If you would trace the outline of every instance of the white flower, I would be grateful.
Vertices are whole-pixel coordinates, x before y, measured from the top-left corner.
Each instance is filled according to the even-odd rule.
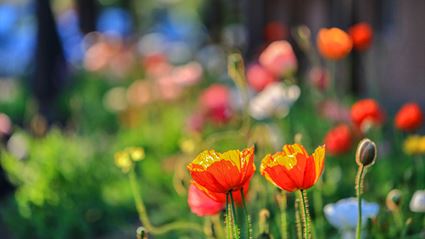
[[[27,156],[28,152],[28,144],[27,137],[22,133],[17,132],[19,133],[14,133],[9,140],[7,144],[7,148],[10,153],[18,159],[20,160],[25,158]]]
[[[414,212],[420,212],[424,213],[425,211],[425,190],[419,190],[414,193],[410,202],[410,210]]]
[[[262,91],[258,94],[251,100],[249,108],[251,116],[255,119],[260,120],[273,116],[273,115],[284,116],[288,113],[289,109],[292,105],[299,97],[301,93],[300,88],[296,85],[287,86],[281,83],[277,82],[269,85]]]
[[[358,216],[358,203],[356,198],[352,197],[352,198],[343,199],[333,204],[329,204],[324,207],[325,216],[331,225],[340,230],[348,230],[356,228],[357,224]],[[369,218],[375,217],[379,211],[379,205],[375,203],[369,203],[362,199],[362,226],[366,225],[364,222]]]

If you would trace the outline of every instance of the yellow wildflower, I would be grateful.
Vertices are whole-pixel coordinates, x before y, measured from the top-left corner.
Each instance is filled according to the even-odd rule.
[[[403,148],[406,153],[411,155],[418,154],[425,154],[425,136],[413,135],[411,136],[409,136],[404,142]]]
[[[126,148],[123,150],[115,153],[114,157],[116,166],[120,168],[123,172],[127,173],[133,165],[133,162],[139,161],[143,159],[144,159],[145,155],[144,149],[139,147],[128,147],[130,148]]]

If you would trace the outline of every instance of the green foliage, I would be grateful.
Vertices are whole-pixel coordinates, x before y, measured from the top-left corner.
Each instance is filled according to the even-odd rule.
[[[7,173],[11,181],[17,186],[15,194],[2,209],[2,217],[6,222],[11,230],[21,239],[30,235],[34,238],[90,238],[99,231],[105,230],[105,225],[114,225],[108,214],[113,213],[102,197],[102,185],[118,176],[111,171],[112,161],[108,158],[98,155],[93,142],[86,138],[78,137],[74,135],[66,135],[57,130],[52,130],[46,137],[39,139],[26,135],[29,145],[27,158],[19,160],[7,152],[3,152],[1,156],[1,164]]]

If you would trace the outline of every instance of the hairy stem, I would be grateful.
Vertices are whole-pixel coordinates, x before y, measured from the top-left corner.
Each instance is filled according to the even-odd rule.
[[[238,226],[236,218],[237,214],[236,213],[236,209],[234,200],[232,192],[229,192],[230,197],[231,201],[232,214],[232,218],[233,234],[234,239],[239,238]]]
[[[281,197],[282,199],[280,205],[281,223],[281,238],[284,239],[288,239],[287,220],[287,196],[285,191],[281,191]]]
[[[301,221],[302,213],[301,215],[300,209],[301,199],[299,198],[299,194],[297,194],[295,201],[295,218],[296,224],[297,238],[300,239],[302,238],[302,230]]]
[[[299,193],[300,191],[301,202],[303,214],[304,233],[304,239],[309,239],[310,232],[309,223],[309,215],[307,202],[306,195],[304,190],[300,190]]]
[[[226,196],[226,214],[225,218],[226,232],[226,238],[228,239],[232,239],[232,227],[231,210],[229,206],[230,206],[229,197],[229,193],[227,193]]]
[[[203,230],[201,225],[195,223],[179,221],[173,222],[160,226],[156,227],[152,225],[150,221],[144,204],[142,199],[141,192],[139,188],[137,177],[133,167],[129,173],[129,179],[134,198],[136,206],[136,209],[138,213],[141,224],[146,228],[149,233],[156,235],[165,234],[171,231],[180,230],[184,230],[195,231],[203,233]]]
[[[362,218],[362,193],[364,174],[365,170],[363,166],[359,166],[359,169],[358,174],[356,180],[356,194],[358,202],[358,219],[356,233],[356,239],[360,239],[361,238]]]

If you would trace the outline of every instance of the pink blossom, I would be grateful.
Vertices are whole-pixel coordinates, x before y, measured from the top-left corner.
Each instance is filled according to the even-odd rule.
[[[230,118],[231,113],[230,106],[230,91],[226,86],[218,84],[214,84],[209,87],[202,93],[201,98],[201,105],[202,109],[206,112],[207,116],[214,122],[219,123],[223,123],[227,122]]]
[[[169,63],[167,58],[164,54],[158,53],[154,54],[150,54],[144,58],[142,63],[146,71],[147,76],[151,77],[152,78],[157,78],[163,76],[167,74],[172,70],[172,66]]]
[[[261,65],[277,76],[285,75],[297,69],[297,62],[296,57],[290,44],[286,41],[282,40],[283,41],[276,41],[271,43],[261,54],[259,58],[259,61]]]
[[[323,91],[327,89],[329,84],[329,74],[327,70],[317,67],[315,67],[311,69],[309,73],[309,78],[312,85],[316,88],[321,91]]]
[[[0,113],[0,137],[10,134],[12,129],[12,124],[10,119],[6,114],[2,113]]]
[[[195,113],[191,115],[186,119],[185,126],[186,130],[190,132],[199,132],[203,129],[205,122],[205,117],[203,114],[199,113]]]
[[[261,91],[267,86],[271,83],[275,81],[276,79],[272,73],[271,73],[266,69],[260,65],[258,64],[254,64],[249,67],[247,73],[247,79],[249,84],[253,89],[257,91]]]
[[[201,79],[203,71],[202,67],[199,63],[195,62],[191,62],[187,64],[186,65],[180,66],[174,68],[171,74],[174,76],[174,81],[179,85],[184,86],[188,86],[193,85],[199,82]]]
[[[350,112],[348,108],[341,104],[335,101],[327,100],[325,101],[320,103],[319,106],[319,110],[322,116],[335,122],[349,122],[350,120]]]
[[[218,202],[213,200],[195,186],[192,183],[189,188],[188,197],[188,204],[190,208],[193,213],[199,216],[203,216],[214,215],[218,213],[222,210],[226,204],[222,202]]]

